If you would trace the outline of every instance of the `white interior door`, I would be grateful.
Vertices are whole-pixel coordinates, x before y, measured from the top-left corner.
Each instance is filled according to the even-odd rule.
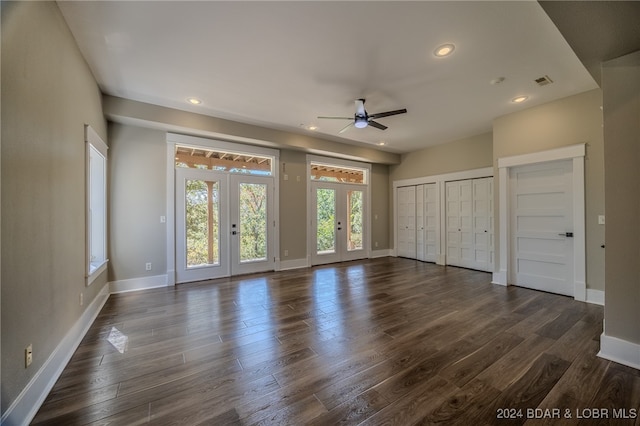
[[[366,188],[361,185],[356,185],[318,181],[313,181],[311,185],[312,197],[312,264],[322,264],[368,258],[368,236],[366,231],[368,218],[366,194]]]
[[[424,219],[423,221],[425,230],[424,233],[424,242],[425,252],[423,261],[436,262],[437,260],[439,241],[439,231],[440,227],[439,218],[438,195],[436,183],[424,185]]]
[[[473,193],[473,260],[474,268],[486,271],[493,271],[493,205],[493,178],[489,177],[490,178],[472,179]]]
[[[447,249],[446,263],[449,265],[467,267],[473,267],[473,217],[472,213],[473,209],[472,184],[471,180],[446,182],[445,187],[446,191],[447,237],[446,245]]]
[[[573,225],[572,162],[568,160],[529,165],[511,168],[509,181],[510,197],[510,219],[511,251],[510,282],[516,285],[570,296],[574,296],[573,269]]]
[[[238,174],[230,176],[229,206],[230,210],[230,257],[231,275],[242,274],[274,270],[275,266],[274,237],[275,227],[273,201],[274,195],[273,178]]]
[[[437,256],[437,232],[439,228],[436,184],[422,184],[416,186],[416,259],[423,261],[436,262]]]
[[[227,203],[228,175],[200,169],[177,168],[175,173],[176,179],[176,282],[186,282],[221,277],[229,275],[229,241]]]
[[[398,225],[397,230],[398,234],[397,239],[397,256],[415,259],[417,255],[416,238],[416,186],[397,187],[397,209]]]
[[[416,213],[416,259],[423,261],[426,259],[426,219],[425,212],[426,214],[425,197],[425,185],[417,185],[415,188],[415,195],[416,205],[415,209]]]

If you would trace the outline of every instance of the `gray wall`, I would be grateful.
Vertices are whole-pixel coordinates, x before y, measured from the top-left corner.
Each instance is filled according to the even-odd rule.
[[[606,249],[606,274],[605,335],[619,338],[640,345],[640,199],[638,187],[640,180],[640,51],[632,54],[604,63],[602,69],[602,78],[604,98],[604,124],[606,177],[605,181],[607,222]]]
[[[597,216],[604,214],[604,147],[602,125],[602,91],[598,89],[513,113],[494,120],[493,133],[493,155],[495,159],[502,157],[531,153],[581,143],[587,143],[585,164],[586,240],[587,288],[592,289],[604,290],[604,250],[600,247],[604,242],[604,225],[598,225]],[[496,217],[496,250],[499,250],[498,221]],[[497,176],[497,160],[494,165],[494,176]],[[496,201],[499,189],[496,179]],[[494,211],[498,211],[497,200]]]
[[[102,113],[100,91],[57,7],[55,2],[2,2],[2,18],[1,73],[2,83],[1,128],[2,266],[1,312],[2,398],[2,413],[6,410],[43,364],[107,281],[106,272],[89,286],[85,287],[85,162],[84,123],[90,124],[106,142],[106,125]],[[24,351],[28,344],[33,344],[33,363],[28,369],[24,365]],[[85,306],[80,306],[79,297],[82,292]]]

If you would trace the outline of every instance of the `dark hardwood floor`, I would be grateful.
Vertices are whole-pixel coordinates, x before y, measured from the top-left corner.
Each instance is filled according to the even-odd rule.
[[[94,424],[133,425],[140,424],[221,425],[288,424],[292,425],[529,424],[595,424],[640,425],[640,419],[613,419],[624,414],[631,418],[640,411],[640,371],[597,358],[604,308],[563,297],[522,288],[491,285],[490,274],[396,258],[383,258],[298,270],[239,277],[111,296],[33,421],[37,424]]]

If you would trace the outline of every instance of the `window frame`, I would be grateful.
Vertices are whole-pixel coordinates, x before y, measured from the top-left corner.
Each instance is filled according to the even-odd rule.
[[[108,146],[90,125],[85,125],[85,178],[86,200],[85,223],[86,240],[85,249],[86,254],[85,261],[86,286],[90,285],[96,278],[106,270],[108,261],[107,254],[107,209],[107,182],[108,160]],[[102,170],[97,173],[93,173],[92,164],[92,158],[103,159]],[[93,249],[97,244],[99,253],[96,261]],[[96,222],[94,213],[98,213],[98,224]]]

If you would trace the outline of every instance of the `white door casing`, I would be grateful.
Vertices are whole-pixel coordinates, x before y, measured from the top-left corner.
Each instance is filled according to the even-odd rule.
[[[508,285],[511,267],[509,254],[511,249],[510,209],[509,194],[509,168],[525,165],[566,159],[571,160],[572,164],[573,250],[573,273],[574,299],[581,301],[586,301],[585,227],[585,207],[584,166],[585,144],[578,144],[545,151],[502,158],[498,158],[498,195],[499,239],[498,264],[493,276],[493,284]]]

